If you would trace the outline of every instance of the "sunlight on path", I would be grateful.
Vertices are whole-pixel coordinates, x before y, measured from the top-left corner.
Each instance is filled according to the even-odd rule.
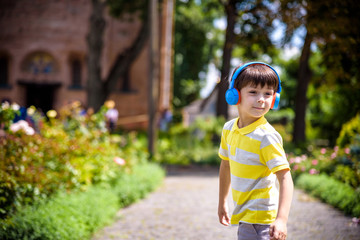
[[[218,223],[217,214],[218,190],[218,177],[216,169],[182,169],[175,171],[171,171],[161,187],[155,192],[149,195],[148,198],[118,212],[117,221],[112,225],[103,229],[94,236],[94,240],[126,239],[183,240],[236,239],[237,227],[224,227]],[[341,213],[329,206],[321,203],[298,190],[296,190],[288,226],[289,240],[317,239],[329,239],[333,240],[340,239],[359,239],[360,233],[360,226],[350,226],[351,218],[345,217]]]

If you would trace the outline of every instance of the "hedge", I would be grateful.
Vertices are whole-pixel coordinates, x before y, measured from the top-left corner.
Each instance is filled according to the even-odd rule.
[[[296,180],[296,186],[301,188],[308,192],[312,195],[319,198],[325,202],[333,206],[338,208],[346,213],[355,217],[360,217],[360,192],[352,188],[352,187],[324,174],[318,175],[303,174]]]
[[[111,222],[119,208],[130,204],[145,196],[149,192],[155,189],[161,182],[164,176],[164,170],[157,165],[148,163],[133,167],[131,174],[125,174],[115,182],[111,184],[100,184],[89,188],[86,192],[64,193],[59,194],[47,201],[41,201],[34,205],[22,208],[7,220],[1,222],[0,233],[0,239],[8,240],[13,239],[60,239],[64,240],[69,239],[89,239],[91,235],[98,229]]]

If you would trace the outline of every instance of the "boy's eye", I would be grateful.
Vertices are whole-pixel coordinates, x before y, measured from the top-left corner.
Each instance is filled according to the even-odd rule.
[[[256,91],[252,90],[253,91],[249,91],[249,93],[254,94],[256,94]]]

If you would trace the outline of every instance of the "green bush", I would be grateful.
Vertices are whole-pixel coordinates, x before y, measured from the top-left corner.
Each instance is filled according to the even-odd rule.
[[[78,189],[84,190],[92,185],[104,182],[110,182],[118,178],[135,165],[146,161],[147,155],[144,144],[138,140],[136,133],[130,133],[125,136],[110,136],[105,127],[104,106],[98,113],[87,115],[81,115],[79,105],[77,104],[59,112],[65,112],[56,119],[50,116],[48,122],[44,121],[39,132],[33,135],[28,135],[23,131],[13,132],[11,126],[6,131],[6,136],[0,138],[0,217],[4,218],[22,206],[47,198],[59,191],[70,191]],[[125,156],[125,161],[120,165],[114,160]]]
[[[111,183],[103,184],[91,187],[85,192],[64,193],[58,194],[48,201],[41,201],[34,205],[25,207],[20,210],[5,221],[1,221],[0,235],[0,239],[9,240],[14,239],[59,239],[63,240],[70,239],[87,239],[98,229],[111,222],[119,207],[123,207],[143,197],[149,192],[159,185],[164,176],[164,171],[158,166],[154,164],[144,164],[134,167],[131,173],[122,175],[122,177]]]
[[[187,165],[192,163],[203,164],[217,164],[221,161],[217,156],[217,152],[219,147],[222,128],[225,122],[226,121],[222,118],[209,117],[204,119],[198,119],[188,127],[186,127],[181,124],[173,125],[168,132],[162,132],[158,141],[158,152],[155,158],[157,162],[164,164],[168,164]]]
[[[344,147],[348,145],[352,142],[356,135],[360,135],[360,113],[358,114],[348,122],[343,125],[341,131],[337,140],[337,144],[341,147]]]
[[[334,178],[339,180],[344,183],[345,183],[354,188],[360,186],[360,175],[356,174],[356,172],[349,166],[341,165],[337,165],[333,174],[332,175]]]
[[[352,187],[324,174],[316,175],[303,174],[296,180],[296,186],[300,187],[308,192],[312,195],[321,199],[325,202],[334,206],[342,210],[346,213],[356,217],[360,216],[360,191],[355,191]]]
[[[266,119],[272,124],[279,124],[285,125],[293,121],[295,116],[294,110],[290,108],[284,108],[286,109],[282,109],[274,111],[269,111],[266,115]]]

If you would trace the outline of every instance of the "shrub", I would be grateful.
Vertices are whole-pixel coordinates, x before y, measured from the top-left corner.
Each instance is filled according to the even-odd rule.
[[[205,119],[198,119],[188,127],[186,127],[181,124],[173,125],[168,132],[162,132],[158,142],[158,153],[155,157],[156,161],[163,164],[170,164],[187,165],[192,163],[205,164],[218,164],[221,160],[217,157],[217,153],[219,145],[222,128],[225,122],[226,121],[222,118],[209,117]]]
[[[143,148],[144,144],[139,142],[135,133],[131,133],[126,136],[111,136],[106,132],[104,114],[105,108],[101,109],[98,113],[89,115],[81,115],[78,104],[70,108],[68,115],[60,116],[58,120],[50,116],[48,122],[43,124],[38,133],[30,136],[21,131],[13,132],[7,129],[5,137],[0,137],[0,217],[4,218],[21,206],[47,198],[58,191],[70,191],[78,189],[84,190],[94,184],[113,181],[137,164],[146,161],[147,153]],[[123,156],[127,158],[123,166],[119,166],[114,160]]]
[[[296,184],[297,186],[304,189],[312,195],[321,199],[325,202],[334,206],[342,210],[347,214],[351,214],[352,216],[359,217],[360,215],[360,192],[355,190],[348,185],[336,180],[331,177],[324,174],[316,175],[303,174],[297,179]]]
[[[337,140],[337,145],[341,147],[344,147],[348,145],[352,142],[356,135],[360,135],[360,113],[357,114],[357,115],[348,122],[343,125],[339,136]]]
[[[23,208],[13,215],[7,220],[1,222],[0,235],[0,239],[8,240],[17,239],[88,239],[93,232],[111,222],[119,206],[125,206],[141,198],[158,186],[164,176],[164,171],[158,166],[154,164],[144,164],[135,167],[130,174],[125,174],[120,178],[110,184],[103,183],[99,185],[91,187],[86,192],[74,192],[70,194],[64,192],[56,195],[48,201],[41,201],[34,205]]]
[[[16,116],[20,114],[18,105],[14,104],[10,106],[9,102],[6,102],[6,101],[0,105],[0,129],[3,128],[6,130],[8,130],[12,122],[12,121],[15,117]]]

